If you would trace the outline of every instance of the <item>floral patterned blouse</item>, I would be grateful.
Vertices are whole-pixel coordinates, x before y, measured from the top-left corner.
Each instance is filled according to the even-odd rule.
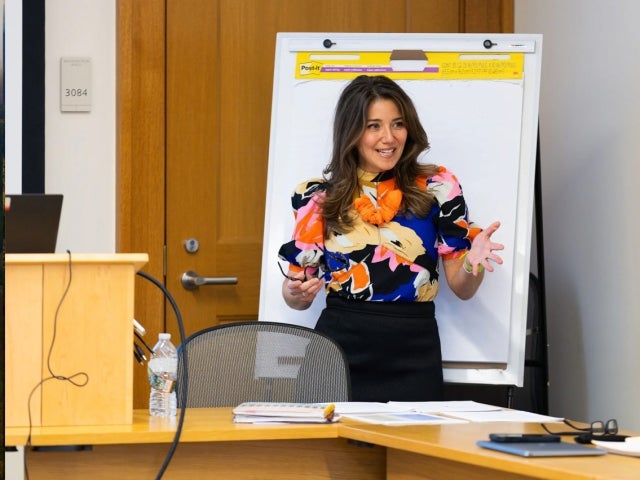
[[[324,223],[319,204],[325,194],[325,185],[322,179],[309,180],[298,185],[292,196],[295,224],[292,240],[280,247],[279,254],[280,259],[290,262],[290,270],[325,276],[327,294],[350,299],[373,301],[433,301],[438,291],[439,267],[438,258],[453,258],[461,256],[470,248],[471,241],[480,230],[469,221],[467,208],[460,185],[455,175],[443,167],[439,167],[438,172],[430,178],[420,177],[416,183],[432,192],[437,200],[426,218],[420,218],[399,212],[387,223],[378,226],[365,222],[358,214],[353,230],[347,233],[330,232],[327,238],[323,237]],[[361,171],[360,188],[374,200],[381,190],[395,184],[390,172],[370,173]]]

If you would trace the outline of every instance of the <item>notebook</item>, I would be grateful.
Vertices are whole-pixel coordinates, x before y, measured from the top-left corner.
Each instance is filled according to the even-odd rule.
[[[5,199],[4,218],[5,226],[5,253],[51,253],[55,252],[63,198],[63,194],[6,194]]]
[[[603,455],[607,453],[605,450],[586,445],[566,442],[543,442],[529,443],[478,441],[477,445],[481,447],[502,452],[525,457],[545,457],[568,456],[584,456]]]

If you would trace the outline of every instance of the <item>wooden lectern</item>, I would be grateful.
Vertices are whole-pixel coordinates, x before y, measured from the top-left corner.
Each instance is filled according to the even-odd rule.
[[[50,426],[131,424],[133,408],[133,333],[135,273],[148,262],[148,254],[6,254],[5,259],[5,426]]]

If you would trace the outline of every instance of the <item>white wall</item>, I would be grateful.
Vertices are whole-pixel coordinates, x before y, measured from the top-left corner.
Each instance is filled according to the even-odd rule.
[[[515,33],[543,33],[543,41],[540,117],[541,145],[541,178],[549,355],[550,414],[587,421],[617,418],[624,428],[640,431],[640,258],[638,247],[640,191],[640,136],[637,125],[637,111],[640,106],[640,63],[637,58],[640,41],[637,20],[640,16],[640,3],[636,0],[515,0]]]
[[[69,248],[72,253],[115,252],[115,168],[116,86],[115,38],[116,32],[115,0],[46,0],[45,67],[45,157],[46,161],[45,190],[50,193],[63,193],[65,197],[57,247],[61,252]],[[92,107],[89,113],[60,112],[60,57],[89,56],[92,60]]]
[[[65,194],[56,250],[63,252],[68,249],[73,253],[115,253],[115,132],[116,90],[115,35],[116,27],[115,0],[46,0],[45,19],[45,192]],[[11,59],[21,59],[21,35],[11,33],[20,26],[20,0],[6,0],[8,29],[7,44],[7,157],[7,193],[15,193],[21,190],[20,123],[20,108],[10,109],[11,100],[21,99],[20,69],[22,64]],[[92,86],[93,92],[91,113],[60,112],[60,57],[86,56],[92,58]]]

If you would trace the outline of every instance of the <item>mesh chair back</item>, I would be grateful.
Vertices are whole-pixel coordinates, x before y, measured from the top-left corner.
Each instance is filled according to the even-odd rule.
[[[234,406],[248,401],[297,402],[327,402],[348,401],[350,397],[349,373],[346,358],[340,347],[330,338],[310,328],[282,323],[257,321],[253,322],[240,322],[207,328],[189,336],[178,349],[186,348],[188,372],[187,398],[185,404],[181,385],[177,386],[179,407],[213,407]],[[178,378],[184,378],[183,355],[179,355]]]

